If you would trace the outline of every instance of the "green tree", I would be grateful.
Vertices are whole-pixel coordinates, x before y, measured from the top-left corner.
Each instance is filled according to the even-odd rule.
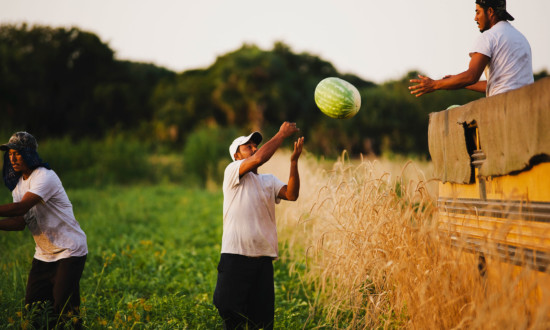
[[[273,50],[269,51],[262,50],[253,45],[244,45],[239,49],[219,57],[213,65],[204,70],[195,70],[178,75],[174,82],[166,81],[157,86],[152,102],[155,108],[155,125],[161,132],[172,131],[167,128],[176,126],[179,142],[183,143],[193,127],[198,127],[203,124],[214,122],[222,126],[227,125],[241,128],[243,133],[252,130],[275,131],[283,121],[297,121],[306,136],[314,127],[314,123],[322,119],[322,115],[315,105],[313,97],[315,88],[318,82],[328,76],[340,76],[361,88],[376,86],[353,75],[340,75],[330,63],[308,53],[294,54],[287,45],[279,42],[275,44]]]
[[[0,122],[0,131],[29,130],[41,138],[56,137],[102,138],[110,133],[131,134],[145,140],[155,140],[152,146],[165,144],[173,148],[191,148],[186,144],[191,135],[205,131],[203,127],[236,127],[241,134],[260,129],[267,137],[275,133],[282,121],[296,121],[306,139],[308,151],[335,158],[344,148],[354,155],[390,152],[428,155],[427,132],[429,113],[445,109],[450,105],[467,103],[485,95],[465,90],[436,92],[417,99],[408,92],[409,79],[416,76],[418,72],[411,71],[399,79],[378,85],[351,74],[339,73],[331,63],[315,55],[307,53],[295,53],[284,43],[276,42],[271,50],[263,50],[254,45],[246,44],[234,51],[222,55],[209,67],[186,71],[178,74],[151,64],[117,60],[109,46],[92,33],[75,28],[54,28],[22,25],[0,25],[0,111],[3,116]],[[361,110],[354,118],[338,120],[327,117],[318,109],[314,101],[314,92],[318,82],[327,77],[339,77],[358,87],[362,98]],[[535,75],[536,80],[546,76],[546,70]]]
[[[43,26],[35,26],[30,28],[25,24],[20,25],[0,25],[0,97],[0,110],[4,116],[2,124],[4,129],[25,129],[31,131],[41,137],[70,135],[76,137],[89,136],[98,137],[114,127],[133,127],[144,120],[150,119],[152,112],[149,104],[150,92],[161,78],[174,74],[166,70],[150,65],[115,60],[113,51],[94,34],[74,28],[54,28]]]

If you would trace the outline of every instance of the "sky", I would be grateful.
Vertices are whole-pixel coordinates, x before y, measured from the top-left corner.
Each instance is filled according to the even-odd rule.
[[[214,63],[217,57],[241,47],[243,43],[254,44],[265,50],[270,50],[277,41],[285,42],[295,53],[307,52],[332,63],[339,72],[354,74],[364,79],[379,83],[402,78],[408,71],[417,70],[435,79],[465,71],[469,61],[469,51],[479,33],[474,18],[475,0],[279,0],[275,1],[253,0],[0,0],[0,23],[21,23],[45,25],[56,27],[74,27],[94,33],[114,51],[117,59],[151,63],[179,72],[191,69],[205,68]],[[530,43],[533,55],[533,68],[535,73],[545,69],[550,72],[550,0],[507,0],[507,10],[516,19],[511,23],[526,36]]]

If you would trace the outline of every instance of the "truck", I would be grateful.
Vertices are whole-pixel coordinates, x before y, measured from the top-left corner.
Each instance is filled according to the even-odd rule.
[[[488,260],[530,269],[541,274],[549,274],[550,270],[550,76],[516,90],[477,100],[461,106],[454,106],[442,111],[431,113],[429,117],[428,138],[429,150],[434,169],[434,175],[439,181],[437,202],[439,231],[449,239],[452,245],[465,249],[478,257],[480,274],[486,276]]]

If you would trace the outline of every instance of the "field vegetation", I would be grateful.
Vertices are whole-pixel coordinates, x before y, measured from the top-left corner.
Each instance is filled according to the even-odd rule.
[[[76,216],[88,237],[89,255],[81,283],[83,326],[92,329],[104,328],[135,329],[214,329],[223,327],[212,301],[221,241],[221,219],[222,193],[167,184],[156,185],[111,186],[102,188],[80,188],[68,190]],[[25,284],[34,249],[34,241],[26,229],[24,232],[2,232],[0,236],[1,253],[0,264],[0,328],[30,328],[29,314],[33,312],[24,306]],[[296,274],[291,275],[288,269],[288,263],[276,262],[275,267],[277,302],[277,328],[300,328],[304,326],[313,327],[321,321],[310,314],[304,289]],[[2,203],[10,200],[6,190],[2,195]],[[46,318],[43,313],[36,317]]]
[[[545,329],[550,325],[550,305],[546,289],[549,276],[489,260],[488,277],[480,277],[476,257],[460,248],[451,248],[450,241],[438,234],[435,201],[438,183],[431,179],[431,163],[399,157],[352,159],[345,153],[337,160],[318,158],[306,151],[300,163],[301,193],[297,203],[284,202],[277,208],[278,224],[282,256],[275,264],[276,298],[276,328],[293,329],[350,328],[392,328]],[[114,137],[104,141],[72,143],[67,140],[49,140],[40,145],[41,156],[56,168],[67,187],[77,218],[88,235],[89,255],[82,282],[82,314],[86,328],[121,328],[164,329],[183,328],[204,329],[221,328],[221,321],[211,301],[220,249],[222,196],[219,185],[220,172],[228,160],[197,174],[187,164],[204,159],[188,155],[217,153],[205,147],[183,155],[164,153],[151,154],[143,145],[121,137]],[[25,283],[35,244],[27,231],[0,233],[0,326],[7,328],[30,328],[30,315],[45,318],[45,314],[24,306]],[[288,177],[290,152],[286,149],[278,152],[260,171],[275,174],[284,181]],[[220,139],[223,133],[198,135],[196,142],[208,147],[210,138]],[[0,194],[0,203],[10,202],[9,191]],[[205,181],[188,179],[189,175],[204,175]]]

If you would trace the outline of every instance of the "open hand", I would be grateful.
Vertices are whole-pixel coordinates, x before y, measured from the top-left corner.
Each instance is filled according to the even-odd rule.
[[[418,97],[436,90],[434,80],[428,77],[420,75],[417,76],[421,79],[411,79],[410,82],[412,83],[416,83],[416,85],[413,85],[409,86],[410,93]]]
[[[304,140],[304,137],[300,137],[297,141],[294,142],[294,148],[293,152],[291,156],[291,161],[297,161],[300,156],[302,152]]]
[[[284,122],[281,126],[279,131],[283,136],[285,138],[290,136],[295,133],[299,131],[299,128],[297,128],[296,123],[286,122]]]

